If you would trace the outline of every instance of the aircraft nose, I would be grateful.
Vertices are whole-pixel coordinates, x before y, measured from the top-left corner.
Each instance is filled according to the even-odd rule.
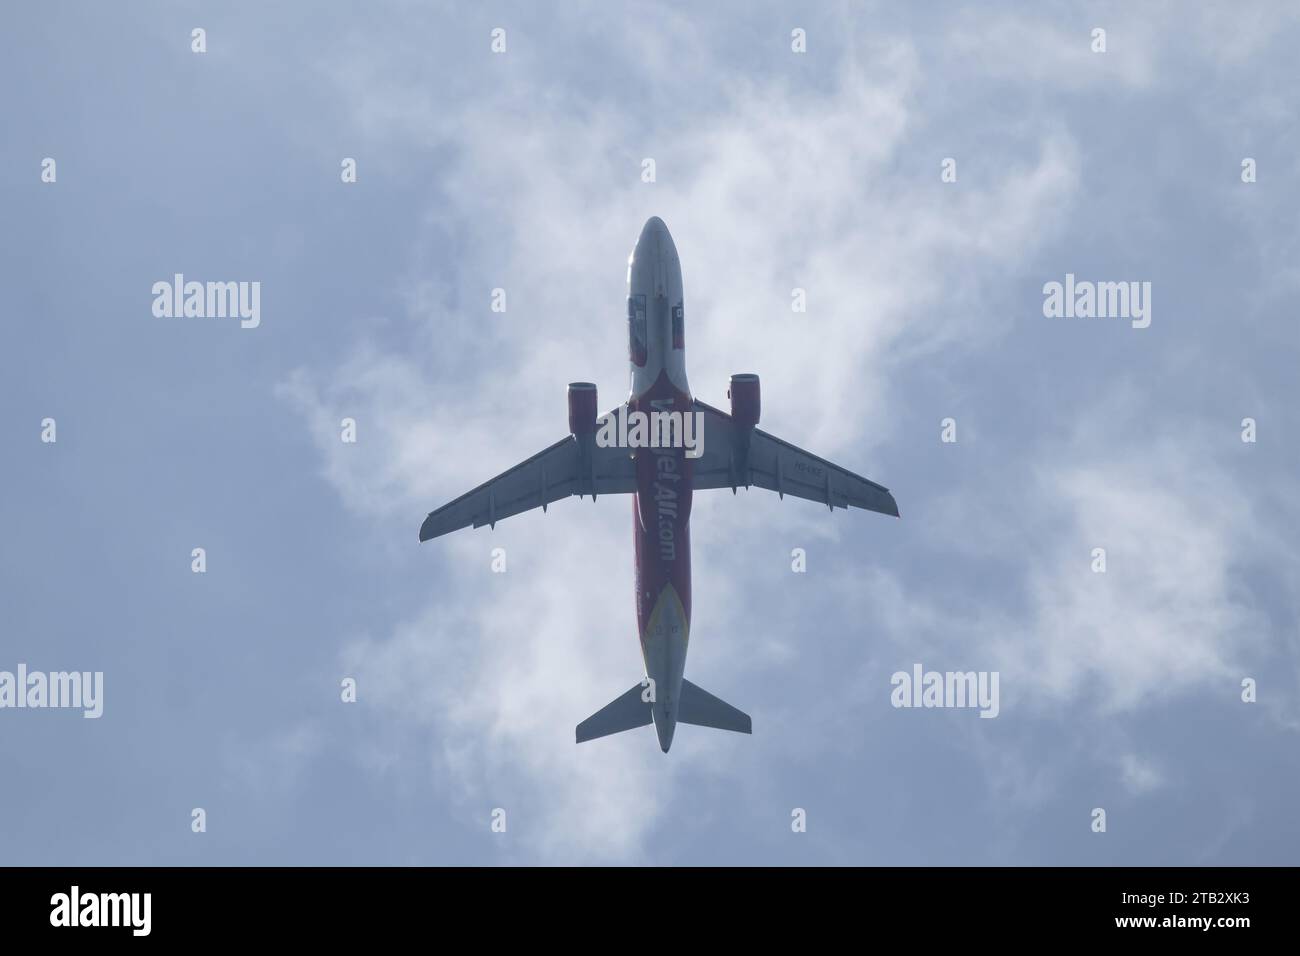
[[[664,238],[671,244],[671,238],[663,221],[658,217],[651,217],[645,223],[635,246],[633,254],[634,261],[651,262],[659,259],[664,251]]]
[[[663,220],[656,216],[646,220],[629,261],[629,283],[645,293],[656,295],[667,295],[669,282],[673,275],[679,275],[678,255],[671,235]]]

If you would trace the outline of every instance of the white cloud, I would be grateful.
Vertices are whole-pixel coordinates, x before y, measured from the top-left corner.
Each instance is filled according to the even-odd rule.
[[[1134,794],[1145,794],[1161,787],[1164,783],[1163,776],[1151,762],[1135,754],[1129,753],[1123,755],[1120,760],[1121,779],[1127,789]]]
[[[959,17],[947,36],[949,48],[961,66],[974,67],[982,75],[1055,90],[1114,87],[1144,87],[1153,81],[1155,60],[1160,46],[1160,34],[1129,15],[1057,18],[1053,20],[972,10]],[[1093,29],[1106,29],[1106,52],[1093,52]]]
[[[629,734],[576,747],[572,733],[576,723],[639,680],[635,634],[623,591],[605,594],[584,571],[608,552],[596,520],[573,529],[575,502],[556,505],[550,520],[567,524],[550,535],[515,535],[536,544],[545,539],[545,570],[517,566],[498,576],[488,569],[486,540],[479,538],[480,560],[439,561],[429,548],[417,556],[443,580],[442,599],[382,640],[360,640],[345,648],[345,667],[358,675],[358,686],[386,720],[404,719],[431,732],[435,784],[455,800],[467,824],[487,832],[492,807],[506,809],[509,835],[548,860],[621,859],[635,852],[660,808],[658,794],[678,769],[655,746],[651,734]],[[493,538],[492,546],[505,546],[508,557],[527,548]]]
[[[1034,448],[1038,462],[1018,485],[984,470],[938,503],[919,530],[938,546],[972,564],[988,565],[1007,577],[1007,587],[979,595],[942,588],[928,595],[907,589],[890,574],[880,573],[862,601],[883,608],[892,631],[908,642],[931,642],[938,650],[968,661],[978,651],[977,667],[1001,671],[1004,713],[1014,715],[1020,707],[1079,710],[1089,716],[1129,711],[1192,691],[1229,693],[1269,637],[1270,624],[1243,577],[1244,563],[1267,553],[1287,567],[1300,565],[1295,549],[1274,539],[1249,495],[1241,494],[1223,459],[1233,451],[1231,433],[1217,443],[1184,433],[1141,444],[1118,441],[1104,429],[1125,403],[1118,399],[1098,405],[1070,440]],[[1106,572],[1093,571],[1093,548],[1105,548]]]
[[[562,436],[563,384],[581,378],[598,382],[606,408],[624,396],[624,262],[643,219],[661,214],[675,234],[685,274],[690,372],[697,395],[716,403],[732,370],[763,374],[765,427],[823,454],[862,453],[891,429],[896,365],[952,345],[998,337],[979,307],[984,284],[1017,268],[1064,228],[1080,185],[1077,147],[1059,119],[1039,116],[1011,127],[993,178],[941,185],[937,157],[909,155],[920,69],[908,43],[873,40],[871,56],[845,63],[829,91],[796,90],[782,79],[712,88],[718,100],[689,100],[660,121],[552,86],[529,56],[512,62],[510,77],[451,109],[428,94],[422,76],[391,78],[363,63],[345,69],[360,134],[386,145],[407,142],[438,153],[439,199],[424,219],[430,238],[411,263],[411,347],[397,352],[366,346],[337,370],[295,373],[281,388],[316,433],[327,477],[349,506],[413,532],[424,512]],[[492,536],[469,531],[424,547],[419,557],[439,575],[437,604],[416,609],[391,636],[351,644],[347,662],[393,714],[432,731],[436,769],[472,816],[483,818],[503,785],[523,795],[537,825],[521,829],[524,845],[547,858],[623,859],[639,854],[695,752],[723,769],[731,751],[714,735],[687,736],[667,759],[641,734],[574,747],[572,725],[637,680],[626,501],[556,505],[548,516],[514,517]],[[1083,441],[1028,477],[1029,501],[987,498],[961,519],[976,529],[1007,521],[1044,529],[1018,573],[1030,601],[1026,616],[991,595],[977,622],[961,618],[897,574],[856,575],[847,585],[913,643],[976,649],[1004,674],[1003,695],[1050,708],[1077,703],[1096,688],[1101,709],[1123,709],[1230,676],[1258,620],[1232,585],[1234,555],[1250,541],[1254,520],[1244,504],[1223,501],[1214,467],[1175,444],[1117,452]],[[1151,79],[1147,61],[1126,53],[1092,61],[1086,36],[1037,26],[1012,30],[996,45],[957,41],[954,52],[1009,71],[1006,43],[1028,57],[1032,75],[1047,86],[1089,68],[1138,88]],[[725,530],[754,521],[751,511],[697,505]],[[499,581],[487,572],[487,550],[501,543],[518,563]],[[696,587],[730,595],[736,586],[726,573],[699,567]],[[425,279],[434,256],[455,255],[451,289]],[[337,442],[337,417],[355,415],[363,437],[355,448]],[[1087,557],[1095,541],[1109,548],[1111,571],[1092,576]],[[488,312],[487,289],[506,286],[510,312]],[[639,183],[639,160],[657,158],[659,182]],[[790,313],[793,286],[808,289],[809,313]],[[933,166],[933,175],[898,176],[898,164]],[[692,76],[717,74],[719,64],[692,60]],[[635,71],[638,38],[611,37],[626,46]],[[771,520],[802,524],[793,509]],[[781,659],[775,645],[759,661]]]

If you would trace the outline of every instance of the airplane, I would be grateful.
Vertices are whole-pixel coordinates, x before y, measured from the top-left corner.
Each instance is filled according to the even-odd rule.
[[[637,621],[646,677],[576,727],[577,744],[653,724],[663,753],[668,753],[678,723],[752,734],[751,717],[684,678],[691,619],[689,520],[694,491],[754,486],[840,508],[854,507],[898,517],[898,509],[890,490],[756,428],[760,417],[760,378],[753,373],[730,376],[728,414],[691,397],[685,369],[683,287],[679,257],[669,230],[659,217],[647,220],[628,261],[627,315],[631,388],[625,404],[597,418],[597,386],[586,381],[568,384],[568,436],[425,517],[418,536],[422,542],[468,526],[478,528],[570,496],[629,494],[633,503]],[[595,440],[610,417],[637,412],[696,413],[704,428],[693,458],[685,440],[631,448]]]

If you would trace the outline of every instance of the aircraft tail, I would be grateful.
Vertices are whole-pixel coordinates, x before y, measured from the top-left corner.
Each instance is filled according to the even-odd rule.
[[[677,720],[683,723],[748,734],[752,734],[752,722],[750,716],[709,693],[688,680],[683,679]]]
[[[576,739],[578,743],[652,724],[651,704],[642,701],[643,685],[639,683],[576,726]]]
[[[641,699],[646,685],[638,683],[577,726],[575,736],[578,743],[650,725],[653,721],[651,704]],[[676,717],[676,722],[748,734],[752,733],[752,721],[748,715],[683,678]]]

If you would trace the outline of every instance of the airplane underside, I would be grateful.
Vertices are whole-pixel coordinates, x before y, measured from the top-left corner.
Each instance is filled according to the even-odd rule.
[[[628,264],[627,314],[631,386],[628,401],[599,417],[595,384],[571,383],[568,388],[569,436],[435,511],[421,524],[421,542],[467,527],[494,526],[498,520],[575,495],[629,494],[633,499],[637,614],[645,678],[575,727],[579,743],[653,724],[662,751],[669,751],[678,723],[751,734],[751,717],[684,678],[691,620],[689,516],[695,491],[757,487],[825,504],[828,509],[856,507],[898,517],[897,504],[886,488],[758,429],[761,405],[758,375],[734,374],[729,385],[730,414],[693,399],[686,379],[684,310],[680,264],[672,237],[660,218],[647,220]],[[680,431],[668,441],[630,447],[608,441],[608,435],[627,436],[627,423],[620,418],[634,412],[702,422],[695,446]]]

